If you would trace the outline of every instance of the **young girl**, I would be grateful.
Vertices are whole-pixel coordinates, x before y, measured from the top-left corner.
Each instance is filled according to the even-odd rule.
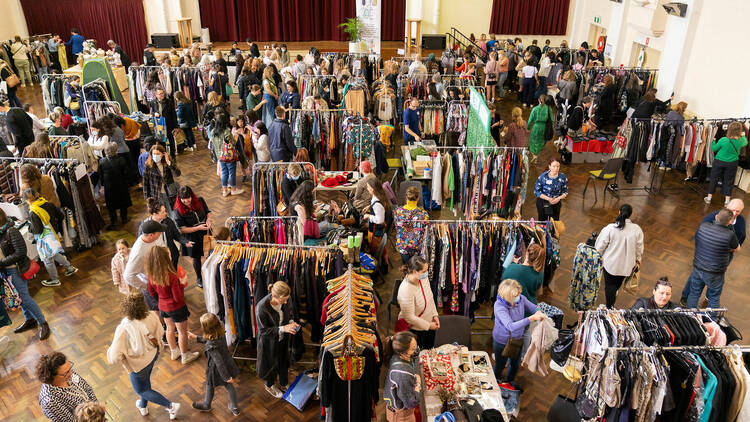
[[[150,250],[147,261],[146,268],[148,279],[148,292],[151,296],[158,297],[158,307],[160,315],[164,320],[167,327],[167,339],[171,352],[171,360],[181,359],[183,366],[199,358],[198,352],[190,352],[188,348],[188,320],[189,312],[184,299],[184,290],[187,283],[187,275],[182,267],[174,268],[169,251],[165,246],[155,246]],[[175,330],[177,331],[179,348],[175,341]]]
[[[128,258],[130,250],[129,249],[129,245],[126,239],[119,239],[116,243],[116,252],[111,261],[111,272],[114,285],[118,287],[119,292],[126,295],[129,294],[129,287],[122,277]]]
[[[192,407],[200,411],[210,411],[215,388],[220,385],[225,387],[229,395],[229,408],[234,416],[238,416],[240,412],[237,403],[236,389],[233,384],[237,382],[235,377],[239,374],[239,370],[229,352],[226,343],[222,324],[216,315],[212,313],[204,313],[200,319],[203,336],[198,336],[194,334],[189,334],[190,338],[205,344],[205,354],[207,358],[206,377],[206,388],[204,402],[193,402]]]

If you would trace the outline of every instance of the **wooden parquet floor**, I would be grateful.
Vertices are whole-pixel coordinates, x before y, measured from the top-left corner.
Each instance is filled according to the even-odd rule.
[[[11,329],[23,320],[20,312],[12,314],[14,325],[0,329],[0,335],[9,335],[13,343],[0,359],[0,420],[20,422],[45,420],[38,405],[39,383],[33,375],[34,364],[40,354],[56,350],[64,352],[75,365],[76,371],[89,381],[115,421],[142,420],[134,406],[136,398],[126,373],[121,367],[107,365],[105,353],[120,318],[117,306],[120,295],[111,283],[109,266],[114,242],[121,236],[133,241],[138,224],[146,216],[141,195],[137,190],[133,195],[132,219],[126,227],[101,235],[101,245],[72,255],[72,262],[82,270],[75,277],[64,279],[61,287],[46,288],[32,281],[31,291],[50,323],[52,334],[48,341],[40,342],[32,331],[15,336]],[[702,202],[703,193],[695,193],[684,186],[680,172],[667,172],[661,195],[643,196],[624,192],[621,200],[608,197],[606,202],[593,203],[593,193],[590,188],[585,199],[582,194],[588,171],[598,169],[601,165],[579,164],[562,167],[568,177],[571,191],[563,206],[562,217],[568,227],[561,240],[561,266],[556,273],[553,293],[541,299],[565,310],[572,263],[576,245],[614,219],[618,206],[626,202],[634,206],[633,221],[641,225],[645,234],[645,250],[640,294],[646,295],[650,292],[653,280],[666,274],[675,285],[673,299],[679,300],[679,293],[690,273],[693,250],[693,234],[702,217],[719,206],[718,198],[711,207]],[[205,358],[185,367],[162,357],[157,364],[152,379],[153,386],[168,398],[182,403],[181,420],[204,421],[221,421],[232,420],[290,422],[319,420],[317,402],[312,402],[303,414],[284,402],[273,399],[263,390],[263,383],[255,375],[253,366],[243,362],[238,391],[242,413],[237,419],[227,410],[227,393],[218,388],[212,413],[197,413],[190,408],[190,402],[203,397]],[[249,191],[237,197],[221,198],[214,166],[210,163],[204,141],[199,141],[200,150],[179,156],[178,163],[183,173],[179,183],[190,185],[205,198],[218,223],[229,216],[247,214],[250,184],[243,185]],[[542,421],[556,395],[569,393],[571,385],[554,370],[545,379],[521,370],[517,380],[524,388],[519,421]],[[746,278],[750,268],[750,257],[743,251],[736,255],[728,271],[722,304],[730,309],[729,316],[740,330],[747,333],[750,323],[745,317],[750,299]],[[185,291],[191,312],[190,325],[193,330],[199,330],[198,318],[204,309],[202,292],[194,284]],[[32,102],[39,113],[43,108],[38,89],[19,91],[22,100]],[[533,168],[529,179],[531,184],[554,151],[549,144]],[[394,268],[379,289],[382,297],[389,298],[393,279],[400,276]],[[644,167],[638,167],[633,186],[648,185],[651,175]],[[489,335],[474,335],[474,347],[491,351]],[[167,413],[151,405],[151,415],[144,420],[167,420]],[[636,297],[622,292],[616,303],[621,307],[629,307]],[[536,216],[532,192],[522,214],[527,217]],[[500,105],[506,120],[516,102],[506,99]],[[478,320],[472,330],[492,329],[490,320]],[[383,332],[387,329],[386,306],[381,306],[379,318]],[[477,314],[491,315],[491,307],[485,304]],[[182,264],[193,278],[190,263],[183,258]],[[378,408],[379,420],[384,420],[382,402]],[[199,345],[191,344],[192,350],[201,350]],[[573,316],[568,314],[566,323],[572,322]],[[736,189],[735,194],[744,198],[744,194]],[[294,367],[295,372],[309,366]]]

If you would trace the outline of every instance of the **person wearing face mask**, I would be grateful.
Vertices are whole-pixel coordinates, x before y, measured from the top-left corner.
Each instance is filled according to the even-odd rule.
[[[281,186],[282,196],[287,207],[291,209],[291,198],[297,188],[303,181],[307,179],[303,174],[302,167],[298,164],[290,164],[282,179]]]
[[[665,275],[657,280],[653,290],[653,296],[649,298],[643,297],[637,299],[631,309],[673,309],[677,306],[671,301],[672,289],[672,284]]]
[[[418,345],[422,349],[429,349],[434,346],[435,332],[440,326],[439,318],[431,288],[428,276],[428,264],[420,255],[415,255],[401,269],[405,276],[398,289],[398,301],[400,309],[395,331],[399,332],[408,329],[416,335]]]
[[[289,67],[290,63],[290,56],[286,44],[281,44],[280,48],[281,52],[279,60],[281,68]]]
[[[181,174],[180,170],[173,164],[162,145],[157,144],[151,147],[149,159],[147,159],[144,167],[142,185],[144,200],[151,197],[158,198],[164,203],[167,209],[171,209],[177,194],[175,183],[175,177]]]
[[[386,405],[386,418],[388,422],[407,421],[414,421],[414,409],[420,404],[421,381],[412,359],[418,347],[416,337],[412,332],[404,331],[396,334],[385,341],[385,360],[390,363],[383,390],[383,398]]]
[[[494,373],[497,381],[510,382],[514,380],[520,366],[522,354],[509,358],[501,355],[510,339],[521,339],[531,321],[540,321],[546,317],[531,301],[522,295],[523,288],[516,280],[508,279],[502,281],[498,289],[498,295],[494,307],[495,321],[492,334],[493,338],[494,363]],[[502,374],[509,359],[510,361],[509,369],[503,379]],[[525,318],[525,313],[532,314]]]

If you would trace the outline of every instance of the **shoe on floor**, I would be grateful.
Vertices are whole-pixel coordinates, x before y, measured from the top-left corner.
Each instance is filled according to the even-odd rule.
[[[687,304],[686,303],[687,298],[681,298],[679,303],[682,308],[687,308]]]
[[[71,276],[77,273],[78,272],[78,268],[73,266],[71,266],[65,271],[64,275],[67,277]]]
[[[146,416],[149,414],[148,407],[140,407],[140,399],[139,399],[137,400],[136,401],[136,406],[142,416]]]
[[[179,349],[174,349],[176,350],[170,350],[171,354],[171,360],[177,360],[179,357],[180,359],[181,354]],[[165,342],[166,344],[166,341]]]
[[[198,287],[202,289],[203,288],[203,284],[202,279],[198,278],[196,283]]]
[[[49,337],[50,333],[49,324],[46,322],[40,325],[39,334],[39,339],[41,340],[45,340]]]
[[[228,408],[235,417],[240,415],[240,409],[238,408]]]
[[[32,318],[33,319],[28,319],[23,322],[22,324],[15,328],[13,332],[16,333],[21,333],[32,329],[37,327],[39,325],[38,324],[36,320]]]
[[[204,412],[210,411],[211,409],[211,407],[210,406],[205,404],[206,403],[198,402],[192,402],[192,407],[197,410]]]
[[[53,287],[60,286],[61,284],[59,280],[60,279],[52,279],[48,280],[42,280],[41,283],[43,286],[48,287]]]
[[[166,409],[168,410],[170,420],[172,420],[176,419],[177,415],[178,412],[181,405],[178,403],[172,402],[170,408]]]
[[[230,194],[230,193],[229,189],[226,188],[222,188],[222,196],[225,197],[229,196]]]
[[[277,389],[275,385],[270,387],[267,386],[265,387],[266,391],[274,397],[278,399],[281,399],[283,396],[283,394]]]
[[[193,361],[199,358],[199,352],[187,352],[186,354],[182,354],[182,356],[181,363],[184,365],[188,364]]]
[[[244,189],[240,188],[235,188],[237,189],[231,189],[231,195],[239,195],[243,193],[244,193]]]

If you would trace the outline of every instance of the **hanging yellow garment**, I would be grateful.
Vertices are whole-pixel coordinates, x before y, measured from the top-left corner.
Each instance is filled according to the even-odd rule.
[[[58,50],[59,62],[61,66],[62,70],[66,70],[69,66],[68,65],[66,52],[65,45],[61,42],[58,46]]]

